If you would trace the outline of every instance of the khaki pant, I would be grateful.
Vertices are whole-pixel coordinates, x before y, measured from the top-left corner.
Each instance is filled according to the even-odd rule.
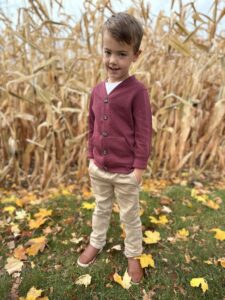
[[[120,220],[124,227],[126,237],[124,242],[125,244],[125,257],[133,257],[141,255],[142,251],[142,226],[139,214],[139,186],[134,173],[126,174],[110,173],[100,169],[91,160],[89,167],[89,172],[91,181],[91,185],[93,190],[96,202],[96,206],[92,218],[92,232],[90,238],[90,244],[96,248],[101,249],[105,244],[107,231],[109,226],[113,202],[116,197],[120,210]]]

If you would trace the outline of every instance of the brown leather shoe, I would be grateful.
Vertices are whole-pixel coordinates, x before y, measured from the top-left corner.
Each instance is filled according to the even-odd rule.
[[[131,282],[134,284],[139,284],[141,281],[144,275],[144,273],[140,263],[140,260],[138,259],[132,258],[128,258],[128,273],[131,278]]]
[[[101,252],[103,248],[99,249],[98,249],[94,247],[89,244],[87,247],[80,256],[77,261],[77,263],[80,267],[84,267],[84,268],[89,266],[95,262],[97,255]]]

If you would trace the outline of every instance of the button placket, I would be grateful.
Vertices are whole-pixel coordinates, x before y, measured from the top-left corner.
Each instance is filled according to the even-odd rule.
[[[102,154],[104,158],[103,161],[103,167],[106,172],[108,169],[106,159],[108,153],[107,146],[107,139],[106,139],[108,135],[108,122],[105,122],[108,120],[109,104],[109,98],[107,97],[102,101],[104,102],[103,109],[103,115],[102,132],[102,136],[104,137],[102,141]]]

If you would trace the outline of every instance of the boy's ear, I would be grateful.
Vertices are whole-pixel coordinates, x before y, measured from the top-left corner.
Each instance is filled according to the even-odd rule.
[[[140,55],[142,51],[140,50],[138,50],[134,55],[133,62],[137,62],[136,61]]]

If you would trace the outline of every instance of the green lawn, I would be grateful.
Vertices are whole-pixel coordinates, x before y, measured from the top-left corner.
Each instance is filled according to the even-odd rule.
[[[152,255],[155,262],[155,268],[147,268],[143,282],[138,286],[133,286],[127,291],[113,281],[113,275],[116,271],[121,275],[125,273],[127,263],[122,251],[112,250],[112,247],[119,244],[123,247],[122,231],[120,227],[118,213],[113,212],[110,228],[108,234],[108,242],[104,250],[99,256],[95,264],[86,269],[79,268],[76,263],[79,253],[88,241],[92,211],[81,208],[83,197],[74,195],[59,196],[32,207],[27,208],[31,214],[37,212],[39,207],[51,209],[53,213],[48,222],[32,232],[32,238],[43,235],[43,229],[49,226],[53,231],[47,235],[48,245],[41,254],[40,252],[35,256],[29,256],[25,262],[21,274],[21,283],[18,288],[18,296],[25,297],[32,286],[45,292],[42,294],[53,300],[98,299],[120,300],[141,299],[163,299],[167,300],[184,299],[198,299],[223,300],[225,296],[225,270],[217,260],[225,256],[225,240],[221,241],[214,238],[215,232],[209,232],[213,228],[219,228],[225,231],[225,190],[208,187],[208,198],[214,201],[221,202],[219,210],[215,210],[204,205],[191,196],[192,187],[188,186],[172,185],[164,188],[158,192],[142,191],[140,197],[144,212],[142,216],[143,231],[156,229],[161,235],[161,241],[152,245],[144,245],[144,252]],[[13,275],[8,275],[4,267],[10,252],[7,246],[9,235],[9,226],[1,225],[0,230],[1,247],[0,252],[0,300],[9,300],[11,291],[14,280]],[[200,287],[196,288],[190,287],[190,280],[197,277],[204,277],[208,284],[208,290],[203,294]],[[78,277],[85,274],[90,274],[93,279],[88,287],[76,285],[75,282]],[[150,222],[149,216],[159,217],[157,215],[166,214],[169,221],[167,225],[157,225]],[[186,240],[174,240],[176,232],[183,228],[187,229],[190,233]],[[25,235],[15,239],[15,246],[24,245],[29,238]],[[0,203],[1,214],[5,222],[8,218],[3,211],[6,204]],[[74,236],[78,237],[84,237],[83,241],[77,244],[70,241]],[[29,231],[26,221],[19,223],[24,232]],[[171,213],[163,213],[165,202]],[[145,293],[149,294],[149,298],[143,298]],[[89,198],[89,203],[93,202],[93,198]],[[212,264],[204,263],[210,260]],[[30,262],[34,262],[33,269]],[[167,203],[165,199],[172,200]]]

